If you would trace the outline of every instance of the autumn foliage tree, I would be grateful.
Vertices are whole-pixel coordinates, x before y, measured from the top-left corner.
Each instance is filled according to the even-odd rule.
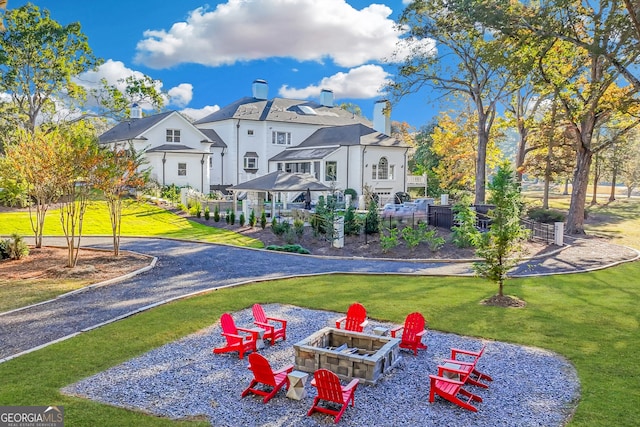
[[[104,194],[108,207],[112,230],[114,256],[119,256],[123,201],[129,191],[143,187],[148,180],[148,173],[142,169],[144,162],[144,158],[134,150],[133,145],[125,146],[116,145],[112,147],[102,147],[98,154],[98,160],[95,172],[94,186]]]

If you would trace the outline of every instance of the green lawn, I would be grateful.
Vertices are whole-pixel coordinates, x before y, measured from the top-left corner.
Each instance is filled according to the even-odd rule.
[[[186,239],[259,248],[263,246],[262,242],[227,230],[206,226],[183,218],[151,204],[130,202],[126,204],[123,210],[121,236],[142,236]],[[86,212],[83,224],[83,236],[112,234],[106,202],[98,201],[90,204]],[[25,236],[33,236],[28,212],[24,211],[0,213],[0,235],[8,235],[15,233]],[[44,235],[57,236],[63,236],[58,209],[51,209],[47,214],[45,222]],[[215,222],[211,220],[211,224],[215,226]]]
[[[640,292],[639,282],[628,278],[640,276],[640,263],[631,263],[607,270],[583,274],[511,280],[507,283],[507,292],[527,300],[525,309],[507,309],[482,306],[478,301],[495,293],[494,287],[479,279],[465,278],[390,276],[324,276],[258,283],[218,291],[163,306],[51,346],[0,365],[0,402],[4,405],[65,405],[67,425],[80,426],[109,425],[171,425],[176,423],[59,394],[60,388],[216,322],[221,313],[245,308],[256,302],[269,303],[278,302],[318,309],[342,311],[355,300],[364,304],[372,318],[401,323],[407,313],[418,310],[424,314],[432,329],[550,349],[566,357],[575,365],[581,382],[582,396],[572,426],[633,426],[640,417],[640,364],[638,360],[640,313],[637,303]],[[425,400],[429,392],[425,386]]]

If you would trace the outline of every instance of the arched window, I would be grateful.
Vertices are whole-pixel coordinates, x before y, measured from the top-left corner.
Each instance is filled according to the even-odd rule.
[[[389,179],[389,168],[388,161],[386,157],[381,157],[377,165],[376,164],[372,165],[372,179],[385,180]]]

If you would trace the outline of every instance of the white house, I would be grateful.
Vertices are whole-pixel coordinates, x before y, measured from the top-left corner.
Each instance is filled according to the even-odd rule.
[[[151,170],[151,178],[157,181],[162,186],[173,184],[181,187],[190,186],[204,193],[208,193],[210,184],[210,165],[211,147],[222,143],[212,130],[205,132],[197,128],[178,112],[170,111],[142,118],[140,108],[134,105],[130,119],[120,123],[98,137],[101,144],[115,145],[132,143],[136,151],[144,153],[147,162],[145,166]]]
[[[162,185],[190,186],[204,193],[237,185],[279,170],[310,175],[329,187],[339,190],[351,188],[361,195],[366,184],[384,200],[407,188],[406,175],[408,145],[390,135],[390,121],[385,100],[375,104],[373,122],[334,105],[333,92],[325,89],[321,93],[319,102],[278,98],[268,99],[268,84],[263,80],[254,80],[252,87],[252,96],[242,98],[199,120],[192,124],[180,114],[173,111],[142,118],[138,108],[133,109],[132,118],[119,124],[100,136],[100,143],[107,144],[132,142],[136,150],[144,152],[155,179]]]
[[[268,99],[268,84],[263,80],[255,80],[252,86],[252,96],[242,98],[222,108],[218,111],[193,123],[204,132],[214,131],[221,142],[212,147],[211,174],[211,188],[222,190],[278,170],[309,174],[328,186],[341,190],[352,188],[361,195],[364,186],[368,185],[381,196],[390,196],[406,189],[407,144],[390,136],[390,120],[386,111],[387,101],[376,102],[373,122],[334,105],[333,93],[329,90],[322,90],[319,102],[278,98]]]

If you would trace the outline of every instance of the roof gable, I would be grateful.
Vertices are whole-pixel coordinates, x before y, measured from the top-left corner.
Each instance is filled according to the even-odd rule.
[[[351,125],[327,127],[316,130],[312,135],[296,147],[304,147],[341,146],[363,145],[372,146],[382,146],[407,148],[409,146],[402,141],[384,134],[362,124],[355,124]]]

